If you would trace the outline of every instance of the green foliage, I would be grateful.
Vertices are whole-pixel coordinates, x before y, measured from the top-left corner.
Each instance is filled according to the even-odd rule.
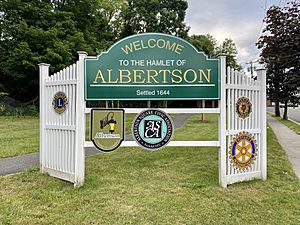
[[[207,56],[216,58],[221,54],[225,54],[226,56],[226,66],[228,66],[237,70],[241,70],[242,68],[237,62],[236,56],[238,52],[235,44],[232,39],[225,39],[222,44],[218,45],[217,41],[209,34],[205,34],[207,35],[193,35],[187,39],[199,50],[197,51],[203,51]]]
[[[127,0],[127,8],[123,11],[124,25],[124,29],[122,33],[122,37],[138,33],[151,32],[158,32],[163,33],[170,34],[181,37],[187,37],[188,28],[184,22],[185,16],[185,12],[188,6],[187,1],[183,0],[142,0]]]
[[[97,54],[108,47],[112,43],[115,38],[106,19],[101,13],[100,8],[95,8],[95,3],[100,4],[99,1],[52,1],[31,1],[5,0],[0,2],[0,31],[1,35],[0,44],[1,53],[0,60],[0,71],[1,81],[0,90],[10,93],[12,97],[16,98],[22,101],[28,101],[38,96],[38,84],[39,80],[37,63],[46,62],[51,64],[50,69],[51,73],[55,72],[67,66],[75,61],[77,56],[77,50],[84,50],[93,55]]]
[[[203,51],[207,56],[212,57],[216,56],[216,49],[217,41],[209,34],[205,35],[192,35],[192,36],[188,38],[188,41],[197,48],[198,51]]]
[[[276,115],[280,117],[279,106],[279,102],[285,103],[286,107],[285,108],[284,117],[287,118],[287,104],[291,99],[294,103],[298,101],[297,97],[297,93],[299,93],[300,77],[300,34],[300,4],[296,1],[287,2],[287,6],[282,8],[278,6],[274,6],[270,7],[264,20],[266,24],[266,27],[257,44],[258,48],[262,49],[261,58],[267,65],[267,74],[268,92],[269,98],[277,103]]]
[[[238,52],[235,44],[232,39],[230,39],[226,38],[221,45],[219,45],[216,49],[216,53],[217,55],[224,54],[226,55],[226,66],[228,66],[237,70],[241,70],[242,69],[240,65],[237,63],[236,56]]]
[[[188,39],[187,33],[189,29],[184,22],[186,10],[188,5],[187,0],[153,0],[149,1],[143,0],[70,0],[66,1],[58,0],[51,1],[47,0],[1,0],[0,6],[0,92],[8,93],[11,97],[24,103],[38,97],[39,74],[37,65],[42,62],[50,63],[50,75],[62,69],[76,61],[78,49],[85,51],[90,55],[96,55],[105,50],[122,37],[143,32],[158,32],[175,35],[190,40],[199,51],[203,51],[210,57],[217,57],[218,51],[216,40],[210,35],[194,35]],[[222,46],[222,52],[230,54],[236,54],[235,44],[230,40],[226,40]],[[230,66],[236,68],[236,62],[234,56],[229,56],[227,61]],[[121,103],[129,107],[132,103]],[[135,106],[145,104],[134,102]],[[157,106],[163,105],[158,101]]]

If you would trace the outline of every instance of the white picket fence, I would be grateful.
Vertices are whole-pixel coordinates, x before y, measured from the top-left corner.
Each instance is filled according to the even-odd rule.
[[[228,67],[223,87],[223,92],[225,92],[226,98],[221,99],[223,108],[220,113],[227,116],[224,119],[224,126],[226,121],[225,135],[220,138],[226,137],[226,150],[223,148],[223,156],[220,161],[226,162],[224,169],[223,174],[224,177],[223,186],[237,182],[257,178],[265,180],[267,175],[266,147],[266,77],[265,70],[257,70],[257,81],[244,74],[229,68]],[[257,155],[253,165],[244,170],[238,169],[231,162],[230,154],[229,154],[231,143],[236,135],[243,132],[247,132],[256,139],[257,149]],[[236,106],[237,100],[241,97],[245,97],[249,99],[252,105],[252,111],[248,118],[242,118],[237,115]]]
[[[84,149],[85,119],[84,113],[85,105],[83,97],[84,77],[83,78],[84,66],[83,61],[85,54],[80,52],[78,62],[50,76],[49,75],[49,65],[43,63],[39,65],[40,67],[40,164],[41,172],[49,173],[52,176],[72,182],[77,186],[83,185],[84,179]],[[68,104],[65,112],[61,114],[56,113],[53,108],[52,101],[57,92],[62,92],[66,94],[69,103]]]
[[[220,148],[219,155],[219,176],[221,186],[225,187],[229,184],[241,181],[258,178],[262,179],[266,179],[266,93],[266,83],[265,70],[258,70],[258,81],[253,80],[242,73],[233,70],[228,68],[226,73],[226,56],[220,56],[221,90],[219,104],[219,108],[189,109],[162,109],[168,113],[214,113],[219,114],[219,140],[211,141],[171,141],[168,146],[214,146]],[[83,185],[84,181],[84,164],[85,160],[84,148],[93,146],[92,142],[85,140],[85,125],[86,115],[92,110],[86,107],[84,96],[84,59],[86,56],[86,52],[79,52],[79,61],[59,72],[49,76],[49,64],[40,64],[40,164],[41,172],[45,172],[55,177],[72,182],[77,186]],[[251,133],[255,137],[258,147],[257,156],[254,164],[246,170],[237,170],[231,162],[229,155],[231,141],[235,135],[243,131]],[[239,118],[236,113],[235,106],[237,99],[243,96],[249,98],[252,103],[253,110],[249,118],[243,119]],[[69,103],[65,112],[61,114],[55,112],[51,103],[54,96],[58,92],[64,92],[69,100]],[[132,108],[130,109],[125,109],[125,113],[137,113],[145,109]],[[121,146],[139,146],[134,141],[124,141]]]

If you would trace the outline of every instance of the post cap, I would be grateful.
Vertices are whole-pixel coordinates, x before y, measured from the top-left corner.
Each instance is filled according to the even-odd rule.
[[[39,67],[44,66],[49,67],[50,65],[51,64],[43,63],[39,63],[38,66],[41,66]]]
[[[76,52],[80,55],[87,55],[87,52],[83,51],[78,51]]]

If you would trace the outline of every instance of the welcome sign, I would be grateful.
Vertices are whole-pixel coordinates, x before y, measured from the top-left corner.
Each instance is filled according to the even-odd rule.
[[[198,52],[191,44],[180,38],[170,35],[155,33],[146,33],[128,37],[119,41],[115,44],[106,52],[101,53],[98,57],[87,57],[85,60],[85,100],[169,100],[192,99],[219,99],[220,78],[219,69],[219,59],[208,59],[206,55],[202,52]]]

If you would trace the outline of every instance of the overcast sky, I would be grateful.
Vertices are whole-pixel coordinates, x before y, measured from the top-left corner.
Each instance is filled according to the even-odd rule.
[[[262,21],[265,16],[266,9],[267,9],[272,5],[277,5],[284,6],[286,2],[285,0],[188,0],[189,7],[188,8],[186,18],[186,23],[190,28],[189,34],[211,34],[220,43],[226,38],[231,38],[236,43],[238,50],[238,54],[237,58],[239,63],[243,65],[247,62],[258,59],[260,51],[256,48],[255,44],[259,36],[263,26]]]

